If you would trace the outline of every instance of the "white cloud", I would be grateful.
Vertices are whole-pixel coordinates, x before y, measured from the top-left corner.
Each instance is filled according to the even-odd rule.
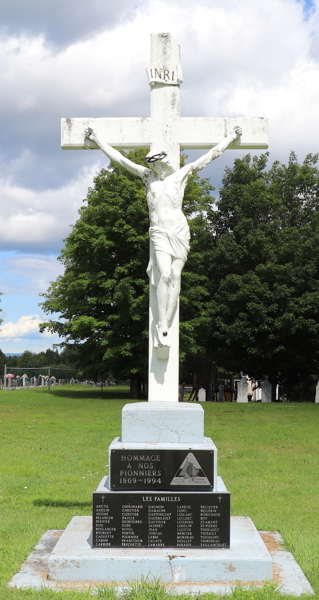
[[[9,294],[18,293],[30,296],[37,296],[41,293],[46,292],[51,282],[56,280],[58,276],[63,274],[63,265],[57,260],[55,256],[50,256],[31,254],[27,255],[23,254],[14,256],[4,256],[0,270],[0,288],[3,294]]]
[[[1,327],[0,336],[1,342],[20,342],[22,338],[31,337],[39,333],[39,326],[44,320],[38,315],[28,315],[26,316],[21,316],[17,322],[8,322],[2,323]],[[47,331],[42,334],[45,337],[52,337],[52,334]]]
[[[0,221],[2,225],[0,232],[0,242],[2,249],[34,249],[38,248],[58,250],[62,245],[62,241],[70,232],[70,225],[75,223],[78,217],[78,210],[83,204],[82,200],[86,197],[88,188],[92,183],[93,176],[97,169],[97,165],[91,170],[85,169],[79,173],[76,180],[72,180],[66,185],[58,189],[41,191],[24,188],[19,186],[11,179],[0,179]]]
[[[285,161],[290,150],[296,150],[301,161],[306,153],[318,151],[318,142],[317,138],[318,128],[319,69],[319,65],[300,59],[289,73],[283,76],[282,81],[276,85],[255,87],[251,86],[245,89],[236,89],[228,102],[228,108],[231,113],[236,109],[244,114],[250,114],[254,110],[263,115],[268,115],[270,128],[270,148],[273,157]]]
[[[33,0],[26,5],[25,0],[1,0],[1,29],[9,31],[16,31],[43,32],[46,37],[55,44],[62,45],[105,28],[112,28],[116,22],[123,22],[131,17],[137,7],[135,0],[116,0],[116,2],[105,2],[105,0],[90,0],[89,6],[86,0],[77,0],[76,4],[69,0]],[[139,7],[143,1],[143,0],[139,0]]]

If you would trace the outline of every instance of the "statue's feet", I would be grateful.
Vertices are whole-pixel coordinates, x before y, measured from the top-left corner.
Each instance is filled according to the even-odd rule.
[[[156,327],[156,337],[155,346],[165,346],[170,347],[171,343],[170,331],[168,327],[162,326],[157,324]]]

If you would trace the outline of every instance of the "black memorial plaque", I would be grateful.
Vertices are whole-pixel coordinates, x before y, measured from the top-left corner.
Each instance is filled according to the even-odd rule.
[[[214,450],[158,450],[154,451],[113,449],[111,453],[110,476],[111,490],[154,490],[158,489],[167,490],[212,490],[214,473]]]
[[[230,494],[214,492],[185,492],[180,495],[176,492],[164,493],[137,492],[131,493],[118,492],[112,493],[93,492],[93,548],[100,548],[158,548],[165,547],[192,548],[230,548]]]

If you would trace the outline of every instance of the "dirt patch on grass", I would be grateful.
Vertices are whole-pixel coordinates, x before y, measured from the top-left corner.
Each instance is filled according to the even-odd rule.
[[[278,533],[274,531],[267,532],[259,531],[260,534],[269,552],[273,557],[273,553],[283,548],[282,542],[279,538]],[[279,584],[281,581],[281,573],[282,569],[273,561],[273,579],[272,577],[273,582]]]

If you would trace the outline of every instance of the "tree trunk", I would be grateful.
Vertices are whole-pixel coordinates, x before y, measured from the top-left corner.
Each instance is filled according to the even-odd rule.
[[[130,382],[130,398],[133,399],[138,399],[140,398],[141,390],[141,378],[139,373],[131,373]]]

